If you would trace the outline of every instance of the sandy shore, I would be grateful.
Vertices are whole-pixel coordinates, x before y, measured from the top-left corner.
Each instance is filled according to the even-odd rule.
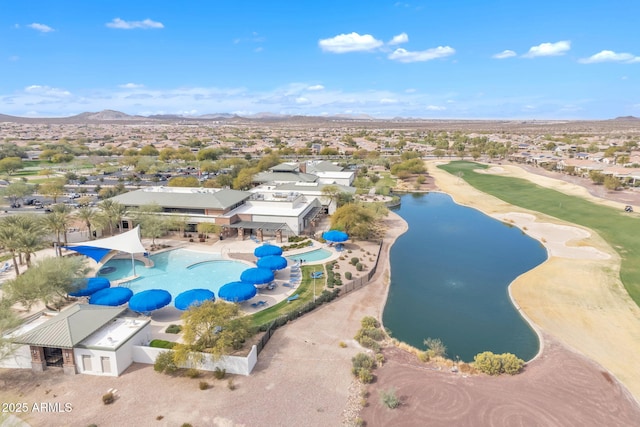
[[[429,173],[435,177],[438,187],[453,196],[457,202],[480,210],[499,219],[510,222],[524,230],[528,234],[544,243],[550,255],[548,260],[537,268],[522,275],[513,282],[510,289],[512,296],[525,314],[541,329],[600,364],[624,384],[636,398],[640,401],[640,371],[631,361],[632,355],[640,353],[640,310],[628,295],[619,278],[620,259],[617,253],[593,231],[562,222],[554,218],[513,206],[476,190],[457,177],[452,176],[437,168],[434,161],[429,164]],[[621,204],[597,198],[589,194],[584,188],[563,181],[531,174],[515,166],[508,165],[493,169],[489,172],[527,179],[537,184],[569,194],[583,197],[592,202],[621,208]]]

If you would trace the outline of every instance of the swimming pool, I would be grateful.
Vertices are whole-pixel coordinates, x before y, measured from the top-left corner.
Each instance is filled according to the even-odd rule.
[[[243,271],[251,266],[239,261],[222,259],[220,255],[181,249],[176,249],[150,256],[155,266],[147,269],[141,262],[137,261],[135,267],[137,278],[121,285],[129,288],[135,293],[150,289],[164,289],[170,292],[173,298],[186,290],[197,288],[211,289],[217,297],[219,288],[227,283],[240,280],[240,276]],[[112,259],[106,263],[97,276],[106,278],[111,281],[120,280],[134,275],[130,259]]]
[[[331,256],[332,252],[324,248],[320,248],[315,250],[286,257],[289,261],[295,262],[301,259],[308,263],[309,262],[313,262],[323,260]]]

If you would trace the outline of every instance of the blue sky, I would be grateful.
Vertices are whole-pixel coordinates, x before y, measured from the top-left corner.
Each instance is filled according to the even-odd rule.
[[[338,0],[316,1],[293,0],[175,1],[30,1],[0,0],[0,113],[24,116],[63,116],[112,108],[130,114],[175,114],[196,115],[214,113],[254,114],[263,112],[306,115],[363,114],[381,118],[398,117],[472,119],[605,119],[629,115],[640,116],[640,2],[636,0],[566,0],[562,1],[470,0],[393,1]]]

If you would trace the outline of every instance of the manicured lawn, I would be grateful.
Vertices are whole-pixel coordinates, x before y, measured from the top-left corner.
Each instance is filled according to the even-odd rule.
[[[302,279],[301,284],[297,287],[292,295],[296,293],[301,296],[296,300],[289,303],[286,299],[273,306],[253,314],[251,318],[253,326],[259,326],[267,324],[271,322],[280,316],[293,311],[313,300],[314,291],[313,280],[310,276],[312,272],[319,271],[324,271],[324,265],[315,265],[311,266],[304,266],[301,268],[302,272]],[[316,296],[319,296],[324,288],[324,283],[325,279],[323,275],[323,279],[316,279]]]
[[[623,211],[589,202],[579,197],[572,196],[536,185],[523,179],[476,173],[474,169],[484,168],[488,166],[462,161],[458,161],[438,167],[454,175],[463,174],[461,178],[479,190],[499,198],[511,204],[552,216],[562,220],[589,228],[595,231],[613,247],[622,258],[621,279],[631,298],[640,306],[640,218],[635,214],[630,214]]]

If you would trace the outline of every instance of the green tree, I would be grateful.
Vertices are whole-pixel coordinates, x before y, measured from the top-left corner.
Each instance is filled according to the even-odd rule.
[[[59,301],[67,298],[68,293],[73,292],[77,288],[90,269],[84,265],[83,257],[50,257],[40,260],[22,274],[14,279],[6,281],[3,287],[11,300],[19,302],[28,309],[38,301],[43,301],[49,309],[54,309],[53,305]]]
[[[609,190],[617,190],[622,185],[620,179],[610,175],[608,175],[604,177],[603,183],[605,188]]]
[[[605,175],[600,171],[595,170],[591,170],[590,172],[589,170],[589,176],[593,183],[596,184],[602,184],[604,183]]]
[[[477,354],[474,358],[474,366],[480,371],[489,375],[499,375],[502,371],[502,365],[500,356],[488,351]]]
[[[6,337],[7,333],[19,325],[20,321],[15,314],[11,307],[14,302],[7,298],[0,300],[0,361],[13,353],[16,348],[13,344],[11,338]]]
[[[180,176],[176,177],[172,177],[167,184],[169,187],[199,187],[200,183],[195,176]]]
[[[144,156],[157,156],[159,155],[159,151],[151,144],[150,144],[143,147],[139,150],[139,155]]]
[[[240,349],[245,341],[250,335],[250,319],[241,312],[238,305],[220,301],[206,301],[199,306],[190,308],[183,315],[182,343],[178,343],[174,348],[175,352],[175,360],[180,364],[189,360],[198,363],[197,356],[194,352],[209,353],[215,360],[231,350]]]
[[[17,157],[6,157],[1,159],[0,160],[0,172],[5,173],[10,176],[16,171],[23,167],[21,158]]]
[[[65,190],[65,178],[54,178],[47,181],[41,184],[39,189],[40,193],[50,197],[53,199],[53,204],[57,203],[57,199],[64,194]]]
[[[169,218],[158,215],[162,212],[162,208],[157,204],[141,205],[139,208],[132,212],[132,214],[136,222],[140,224],[140,231],[142,236],[148,238],[152,238],[152,245],[155,245],[155,239],[161,237],[167,233],[171,226],[171,222]]]
[[[331,228],[345,231],[351,238],[368,239],[375,234],[377,224],[383,213],[384,212],[377,212],[373,206],[365,206],[355,203],[349,203],[338,208],[331,217]]]
[[[253,181],[253,177],[257,171],[253,168],[241,169],[237,176],[233,181],[233,188],[239,190],[246,190],[250,188]]]
[[[10,200],[12,204],[16,204],[18,200],[23,200],[27,196],[33,194],[33,187],[23,181],[17,181],[9,184],[4,189],[0,190],[0,194]]]

